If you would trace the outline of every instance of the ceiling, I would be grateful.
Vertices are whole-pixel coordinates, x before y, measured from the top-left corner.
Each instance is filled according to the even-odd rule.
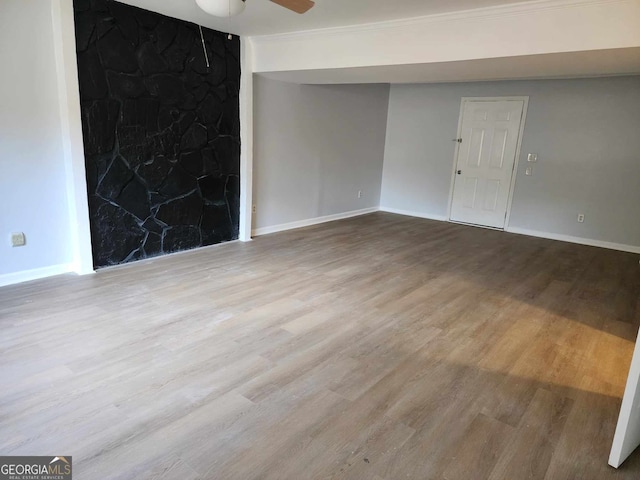
[[[566,78],[640,74],[640,48],[624,48],[609,50],[601,50],[502,58],[496,58],[423,64],[387,65],[366,67],[263,73],[267,77],[289,82],[322,84],[343,83],[421,83],[483,81],[515,79]],[[527,1],[507,0],[315,0],[316,6],[303,16],[293,13],[267,0],[247,0],[246,10],[242,14],[228,19],[214,17],[203,12],[193,0],[117,0],[124,3],[222,31],[245,36],[257,36],[368,24],[393,20],[405,19],[515,4],[540,4],[540,0]]]
[[[247,0],[246,10],[240,15],[227,19],[216,18],[205,13],[197,7],[195,0],[119,0],[124,3],[160,13],[172,17],[189,21],[221,31],[248,36],[273,34],[343,26],[348,26],[446,13],[518,3],[527,3],[514,0],[317,0],[314,8],[304,15],[295,14],[267,0]]]

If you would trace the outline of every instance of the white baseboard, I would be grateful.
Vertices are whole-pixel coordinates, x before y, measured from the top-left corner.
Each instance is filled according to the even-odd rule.
[[[364,209],[357,210],[319,217],[283,224],[255,229],[253,230],[252,235],[255,236],[259,236],[289,230],[315,225],[328,222],[359,216],[379,211],[378,206]]]
[[[60,265],[57,265],[35,269],[6,274],[0,275],[0,287],[44,278],[57,275],[73,272],[73,264],[64,264]]]
[[[260,228],[253,231],[253,235],[257,236],[309,226],[363,215],[379,211],[414,217],[440,221],[448,221],[446,217],[384,207],[373,207],[370,208],[352,211],[267,227]],[[640,246],[635,246],[566,235],[514,227],[506,227],[505,231],[509,233],[524,235],[561,241],[640,254]],[[63,264],[0,275],[0,287],[21,283],[76,271],[74,264]],[[153,261],[165,256],[161,256],[123,265],[128,266],[146,261]],[[193,250],[174,252],[173,255],[192,252]],[[90,274],[94,271],[87,271],[80,274]],[[215,247],[219,245],[213,245],[205,248]],[[226,242],[221,245],[234,242]]]
[[[506,227],[505,232],[537,237],[579,244],[628,252],[640,254],[640,246],[635,246],[591,239],[560,234],[526,229],[515,227]]]
[[[444,216],[427,214],[425,213],[406,210],[392,208],[386,207],[380,207],[378,211],[389,213],[391,213],[408,216],[433,220],[440,221],[448,221],[448,217]]]
[[[92,265],[90,268],[85,265],[84,266],[82,262],[74,263],[76,262],[69,264],[70,270],[70,271],[77,274],[81,276],[94,274],[95,272]]]
[[[519,227],[505,227],[504,232],[524,235],[555,240],[578,244],[640,254],[640,246],[635,246],[591,239],[541,231],[518,228]],[[446,216],[431,215],[419,212],[398,209],[385,207],[380,207],[379,211],[433,220],[444,221],[449,221]]]

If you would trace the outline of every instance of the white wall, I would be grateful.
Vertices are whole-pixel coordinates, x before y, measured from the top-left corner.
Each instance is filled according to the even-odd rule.
[[[32,277],[41,276],[68,270],[72,255],[69,239],[70,226],[64,154],[63,150],[53,40],[51,4],[40,0],[1,0],[0,5],[0,64],[4,66],[0,79],[0,285]],[[26,247],[14,248],[10,247],[10,234],[14,231],[24,231],[28,241]]]
[[[624,394],[609,459],[609,465],[619,468],[624,461],[640,446],[640,345],[640,334],[637,338]]]
[[[254,37],[255,59],[254,72],[268,72],[390,65],[433,63],[595,50],[632,48],[640,46],[640,2],[636,0],[540,0],[424,17],[357,26],[326,29],[288,34]]]
[[[383,208],[408,211],[428,217],[443,218],[447,213],[455,145],[451,140],[456,137],[461,97],[528,95],[530,99],[509,227],[513,230],[568,236],[640,247],[640,224],[637,211],[640,203],[640,76],[592,79],[424,85],[395,85],[391,87],[381,202]],[[539,159],[530,178],[524,175],[527,153],[538,153]],[[585,224],[576,223],[578,212],[586,215]]]
[[[254,108],[253,99],[254,95],[253,91],[254,79],[252,70],[254,61],[251,38],[241,37],[241,79],[239,96],[241,148],[240,167],[240,196],[239,241],[251,241],[253,218],[252,212],[253,186],[253,113]]]
[[[254,182],[253,202],[258,209],[254,217],[254,228],[260,233],[280,225],[306,221],[321,217],[370,208],[378,208],[381,184],[389,87],[380,85],[318,86],[290,84],[267,79],[256,76],[254,84]],[[359,190],[363,192],[363,198],[356,197]]]
[[[62,140],[66,169],[66,182],[70,224],[71,229],[69,240],[72,250],[72,270],[79,274],[93,273],[93,258],[90,231],[84,150],[81,117],[74,20],[73,0],[52,0],[51,5],[53,19],[53,40],[56,56],[59,104],[62,133]]]

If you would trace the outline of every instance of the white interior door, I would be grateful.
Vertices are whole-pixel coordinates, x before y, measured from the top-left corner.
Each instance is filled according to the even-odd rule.
[[[450,219],[454,221],[504,229],[510,193],[517,148],[524,107],[524,100],[514,100],[476,101],[464,101],[461,123],[461,141],[458,150]]]

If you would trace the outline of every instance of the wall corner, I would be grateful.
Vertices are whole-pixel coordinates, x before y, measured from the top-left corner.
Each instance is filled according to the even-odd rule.
[[[253,42],[251,37],[241,37],[241,74],[240,99],[241,158],[240,175],[241,190],[240,197],[240,213],[239,240],[246,242],[251,240],[252,228],[253,169],[253,73],[254,69]]]
[[[74,272],[82,275],[94,272],[89,221],[88,202],[80,105],[78,76],[75,49],[75,36],[73,0],[52,0],[52,17],[60,115],[62,128],[62,139],[65,162],[67,193],[70,223],[71,264]]]

